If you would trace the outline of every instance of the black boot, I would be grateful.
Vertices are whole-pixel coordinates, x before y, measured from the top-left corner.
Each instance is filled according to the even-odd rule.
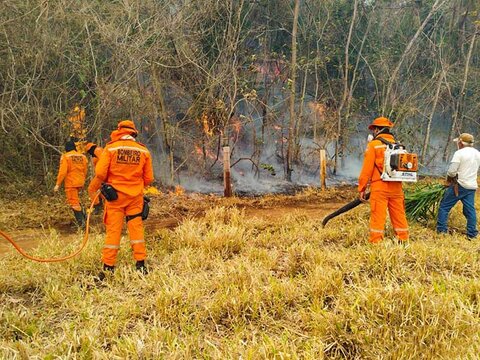
[[[73,210],[77,226],[81,228],[84,228],[85,224],[85,214],[83,211]]]
[[[145,261],[143,260],[141,261],[137,261],[136,264],[136,270],[143,274],[144,275],[148,274],[148,270],[145,264]]]
[[[103,264],[103,269],[99,274],[97,277],[97,280],[101,282],[102,281],[110,274],[114,274],[113,273],[116,267],[105,264]]]

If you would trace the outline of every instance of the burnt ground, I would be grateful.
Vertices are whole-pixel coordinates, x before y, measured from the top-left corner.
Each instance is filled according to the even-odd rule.
[[[295,195],[268,195],[251,197],[247,196],[228,198],[224,198],[217,195],[192,193],[179,195],[170,192],[152,196],[150,217],[145,223],[146,231],[151,234],[160,229],[173,229],[186,218],[201,218],[211,207],[222,206],[227,210],[231,208],[238,208],[243,210],[247,218],[259,218],[265,221],[274,223],[290,214],[300,214],[320,221],[327,215],[355,198],[356,192],[352,186],[345,186],[339,188],[322,191],[311,188],[304,189]],[[44,239],[53,236],[57,236],[66,242],[81,241],[81,235],[73,223],[73,217],[61,196],[53,197],[44,196],[40,198],[21,200],[0,200],[0,204],[4,210],[0,215],[0,229],[10,234],[20,246],[26,250],[32,249]],[[92,216],[91,225],[91,230],[93,234],[104,232],[101,215]],[[0,239],[0,256],[14,250],[12,246],[4,239]]]

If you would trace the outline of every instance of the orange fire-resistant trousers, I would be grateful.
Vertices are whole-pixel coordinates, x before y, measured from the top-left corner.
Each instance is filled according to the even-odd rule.
[[[396,235],[401,241],[407,241],[409,237],[408,226],[405,211],[404,198],[403,193],[392,194],[388,192],[380,191],[372,191],[370,198],[371,213],[370,220],[370,232],[369,241],[372,243],[379,243],[383,238],[387,209],[389,210],[390,219]]]
[[[82,210],[81,203],[80,205],[79,193],[82,188],[80,187],[66,187],[65,190],[68,205],[69,204],[73,210],[80,211]]]
[[[100,197],[95,198],[97,190],[100,188],[102,183],[101,180],[96,177],[94,177],[90,183],[88,187],[88,192],[90,200],[91,201],[95,199],[94,205],[98,205],[100,201]]]
[[[126,215],[135,215],[141,213],[143,208],[143,195],[132,197],[118,191],[118,199],[114,201],[107,201],[105,206],[104,221],[106,228],[106,238],[102,256],[103,263],[113,267],[116,263],[116,259],[120,244],[122,230]],[[144,238],[143,223],[141,217],[137,217],[127,222],[127,227],[135,261],[140,261],[146,259],[146,251]]]

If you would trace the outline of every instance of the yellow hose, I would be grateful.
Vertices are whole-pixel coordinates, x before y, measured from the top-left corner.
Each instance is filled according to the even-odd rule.
[[[0,236],[2,237],[12,244],[17,251],[24,257],[33,261],[45,263],[49,263],[65,261],[72,258],[76,256],[84,249],[88,242],[89,236],[90,222],[90,218],[94,205],[100,194],[98,191],[96,195],[92,201],[89,208],[87,216],[85,234],[82,242],[80,246],[77,250],[70,254],[66,256],[58,258],[39,258],[32,256],[28,254],[6,233],[0,230]]]

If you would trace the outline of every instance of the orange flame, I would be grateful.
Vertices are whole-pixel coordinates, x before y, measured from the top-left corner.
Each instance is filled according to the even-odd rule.
[[[70,136],[78,140],[75,144],[78,151],[83,153],[87,150],[85,148],[86,144],[85,137],[86,139],[85,118],[85,109],[75,104],[75,106],[67,118],[71,125],[72,130],[71,131]]]
[[[240,121],[241,120],[236,120],[232,122],[232,126],[237,136],[238,136],[239,132],[240,133],[242,125]]]
[[[196,154],[200,157],[203,157],[204,153],[202,149],[202,148],[197,145],[194,145],[195,150],[194,150]],[[205,151],[205,156],[211,159],[216,159],[216,156],[211,150],[207,149]]]
[[[80,139],[84,139],[86,135],[86,131],[84,126],[85,114],[85,109],[80,107],[76,105],[67,118],[70,123],[71,123],[72,127],[72,129],[71,136]]]
[[[317,102],[312,101],[309,104],[310,109],[317,115],[319,116],[320,120],[324,121],[326,111],[326,107],[324,104]]]
[[[150,186],[144,189],[144,194],[149,195],[160,195],[161,193],[157,188],[153,186]]]
[[[211,159],[213,160],[217,158],[216,157],[214,153],[210,150],[207,149],[206,152],[206,156]]]
[[[185,195],[185,190],[182,186],[178,185],[176,185],[174,191],[169,191],[169,195],[172,196],[181,196]]]
[[[202,114],[201,121],[203,125],[203,130],[206,135],[211,136],[213,135],[213,126],[212,128],[210,127],[208,115],[205,112]]]
[[[195,149],[195,153],[198,155],[202,156],[203,155],[203,151],[202,150],[198,145],[194,145]]]

